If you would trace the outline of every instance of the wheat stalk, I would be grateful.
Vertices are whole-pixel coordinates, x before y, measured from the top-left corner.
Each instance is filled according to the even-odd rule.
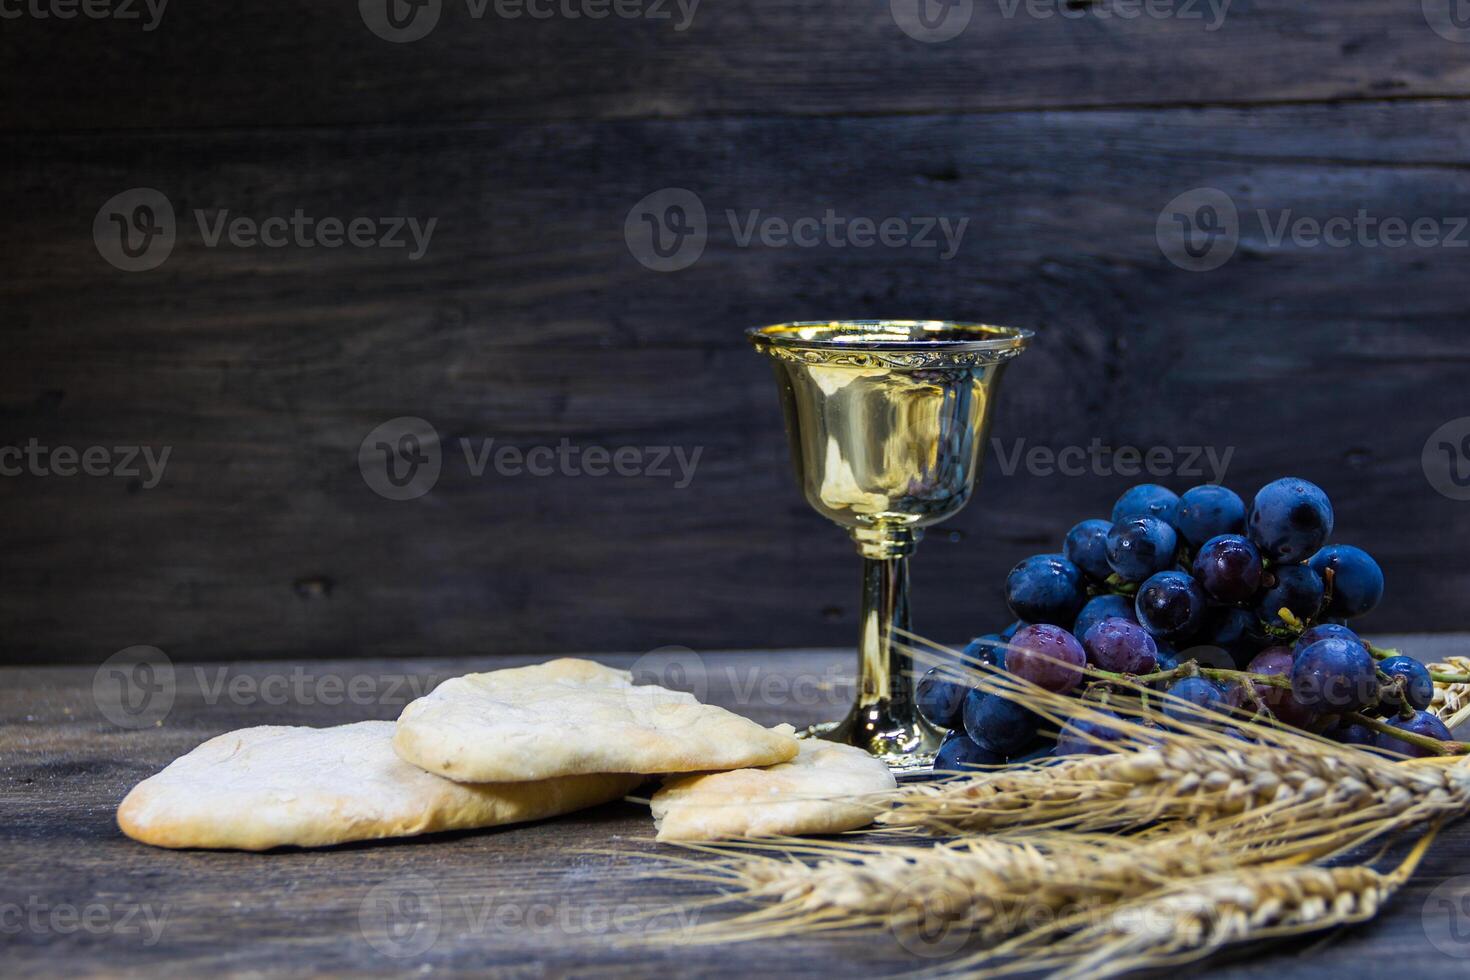
[[[1070,827],[1089,832],[1135,828],[1161,821],[1199,821],[1244,814],[1279,821],[1284,815],[1306,812],[1319,819],[1372,811],[1402,815],[1405,821],[1417,823],[1441,814],[1457,813],[1470,806],[1470,765],[1404,765],[1348,748],[1332,754],[1305,740],[1303,752],[1244,742],[1222,745],[1166,733],[1162,747],[1127,750],[1107,755],[1074,757],[1051,764],[1016,768],[902,788],[895,797],[895,808],[877,818],[885,825],[923,828],[942,833],[992,831],[1021,827]]]
[[[755,910],[680,933],[677,942],[725,942],[810,932],[881,929],[926,940],[936,922],[990,948],[946,966],[946,970],[1003,973],[1057,968],[1063,976],[1094,976],[1197,959],[1228,943],[1366,919],[1410,873],[1429,838],[1391,875],[1363,867],[1323,868],[1320,863],[1392,832],[1470,812],[1470,763],[1445,756],[1401,762],[1311,736],[1201,711],[1167,729],[1142,723],[1153,715],[1140,705],[1108,704],[1124,719],[1103,716],[1083,701],[1062,697],[983,667],[963,672],[966,682],[1002,692],[1055,723],[1086,717],[1123,731],[1120,752],[1006,768],[925,785],[900,787],[878,833],[829,841],[703,846],[717,858],[660,874],[717,884],[723,894],[707,902],[755,901]],[[922,846],[909,839],[880,844],[913,829],[952,834],[988,833]],[[1047,925],[1027,929],[1027,916],[1047,912]],[[1167,927],[1141,930],[1138,915]],[[1247,741],[1231,736],[1234,727],[1250,733]]]
[[[1099,907],[1148,893],[1176,881],[1220,873],[1248,864],[1302,861],[1337,847],[1341,839],[1330,827],[1316,826],[1313,832],[1282,841],[1264,829],[1221,836],[1208,827],[1157,838],[1047,833],[1018,838],[982,837],[923,847],[846,840],[781,844],[773,857],[749,846],[716,844],[701,849],[714,852],[737,850],[680,877],[716,882],[741,901],[767,902],[756,910],[700,927],[696,935],[682,934],[679,941],[728,942],[802,933],[885,930],[895,934],[928,930],[937,916],[951,929],[994,943],[1040,913],[1053,920],[1068,910]]]
[[[1470,721],[1470,684],[1435,681],[1433,699],[1428,709],[1441,719],[1452,731],[1460,725]],[[1428,670],[1437,673],[1463,675],[1470,674],[1470,657],[1452,656],[1441,662],[1428,664]]]
[[[1421,838],[1397,868],[1386,874],[1365,866],[1332,867],[1284,866],[1237,870],[1183,882],[1108,909],[1102,917],[1088,911],[1032,930],[994,948],[947,965],[944,972],[975,977],[1050,970],[1053,980],[1114,976],[1135,970],[1154,969],[1196,961],[1230,944],[1300,934],[1369,920],[1408,879],[1433,840],[1433,831]]]
[[[1122,732],[1115,752],[999,769],[935,783],[902,787],[894,796],[895,808],[877,819],[891,827],[920,827],[945,834],[1018,828],[1072,827],[1083,831],[1124,830],[1165,821],[1200,821],[1247,813],[1271,820],[1307,812],[1319,819],[1351,814],[1400,815],[1407,826],[1470,806],[1470,765],[1399,765],[1381,754],[1341,745],[1300,731],[1258,724],[1175,701],[1127,680],[1115,682],[1145,697],[1171,701],[1189,716],[1164,728],[1145,723],[1159,716],[1140,704],[1109,703],[1113,718],[1086,702],[1054,694],[987,665],[954,666],[955,652],[916,638],[939,651],[964,682],[1002,694],[1060,727],[1070,719],[1088,720]],[[919,661],[940,659],[919,646],[911,652]],[[1243,741],[1230,733],[1231,729],[1248,735]]]

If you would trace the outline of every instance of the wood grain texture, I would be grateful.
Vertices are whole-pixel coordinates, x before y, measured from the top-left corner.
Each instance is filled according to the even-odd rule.
[[[764,114],[941,113],[1057,107],[1313,101],[1416,97],[1463,97],[1470,92],[1470,64],[1462,48],[1434,32],[1419,3],[1340,0],[1328,9],[1291,0],[1153,0],[1148,5],[1107,0],[962,0],[948,24],[965,26],[953,40],[925,44],[902,31],[887,0],[619,1],[641,16],[570,17],[600,0],[435,0],[420,9],[441,12],[429,35],[411,43],[389,43],[370,32],[356,2],[310,5],[262,0],[248,9],[179,3],[167,5],[152,31],[141,0],[136,21],[11,18],[0,35],[0,58],[12,70],[0,106],[0,127],[25,130],[292,126]],[[554,16],[499,16],[533,6]],[[897,9],[917,7],[917,0],[894,0]]]
[[[484,666],[480,659],[415,661],[303,661],[285,673],[281,664],[178,665],[178,690],[169,713],[143,730],[118,728],[99,713],[92,670],[81,668],[0,669],[0,886],[0,909],[7,910],[0,966],[7,977],[121,975],[154,977],[317,973],[575,976],[674,974],[685,976],[828,976],[848,972],[895,974],[916,964],[891,936],[816,940],[795,938],[735,946],[618,946],[614,942],[700,920],[685,906],[708,893],[696,884],[673,885],[638,877],[653,860],[681,852],[656,844],[646,806],[627,802],[532,825],[330,849],[256,854],[151,849],[124,838],[112,822],[116,805],[131,786],[212,735],[251,724],[330,724],[395,717],[405,700],[443,678]],[[1427,942],[1422,919],[1431,889],[1463,872],[1470,846],[1466,823],[1446,827],[1413,880],[1374,921],[1321,942],[1319,937],[1237,952],[1204,972],[1213,976],[1321,978],[1389,971],[1423,977],[1459,976],[1463,960],[1445,955]],[[705,698],[769,723],[819,721],[850,692],[851,655],[834,650],[711,654],[702,658]],[[212,695],[223,677],[226,691],[270,690],[269,677],[303,676],[283,701]],[[1381,638],[1434,658],[1464,645],[1465,636]],[[322,697],[329,677],[371,693],[336,703]],[[616,656],[601,659],[627,667],[641,658]]]
[[[138,642],[187,658],[409,655],[846,643],[855,632],[856,560],[842,534],[806,510],[791,480],[772,380],[739,336],[745,326],[791,318],[947,314],[1036,327],[1038,342],[1006,377],[978,501],[925,543],[915,562],[915,622],[934,635],[973,635],[1004,624],[1004,572],[1027,554],[1055,549],[1071,522],[1102,513],[1134,478],[1111,470],[1069,477],[1017,462],[1016,451],[1100,445],[1233,450],[1224,480],[1244,494],[1286,472],[1321,482],[1337,504],[1338,539],[1368,547],[1386,567],[1389,592],[1370,629],[1461,627],[1470,509],[1432,490],[1419,459],[1430,432],[1468,410],[1455,399],[1469,354],[1463,249],[1273,245],[1268,230],[1283,216],[1451,217],[1470,213],[1470,107],[1457,101],[1179,111],[1142,110],[794,120],[756,118],[240,132],[90,133],[0,137],[7,160],[6,357],[0,361],[0,445],[171,447],[165,478],[152,490],[124,477],[0,478],[6,548],[0,555],[0,656],[12,662],[95,661]],[[391,249],[207,247],[191,212],[219,215],[412,216],[439,221],[421,260]],[[926,248],[742,246],[725,212],[797,219],[831,209],[845,217],[945,217],[969,222],[951,261]],[[671,476],[474,476],[459,445],[491,438],[513,446],[679,447],[702,455],[687,487]],[[125,274],[101,260],[90,233],[100,203],[134,185],[163,189],[179,214],[179,243],[158,270]],[[430,420],[445,446],[443,475],[427,497],[395,503],[373,494],[356,468],[359,445],[375,425],[405,414]],[[709,243],[700,259],[677,273],[652,273],[632,257],[622,229],[635,201],[668,185],[694,189],[709,213]],[[1155,222],[1172,197],[1199,186],[1225,190],[1241,212],[1240,247],[1213,272],[1185,272],[1161,254]],[[1209,477],[1201,461],[1160,479],[1179,490]]]

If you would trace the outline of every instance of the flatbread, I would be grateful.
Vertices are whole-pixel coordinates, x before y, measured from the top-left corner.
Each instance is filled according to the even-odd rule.
[[[670,778],[650,801],[660,841],[689,841],[836,833],[864,826],[873,821],[883,794],[896,788],[896,781],[886,765],[858,747],[807,738],[801,741],[797,759],[770,767]]]
[[[588,773],[660,773],[722,770],[779,763],[795,757],[799,747],[789,725],[770,730],[722,708],[699,703],[692,695],[652,685],[633,685],[630,673],[580,659],[560,659],[537,665],[462,676],[444,682],[431,693],[409,704],[399,717],[393,745],[401,758],[429,772],[468,782],[509,782]]]
[[[327,728],[266,726],[243,729],[212,738],[133,788],[118,808],[118,824],[129,837],[158,847],[262,850],[285,845],[313,847],[450,830],[488,827],[554,816],[620,798],[635,788],[641,778],[627,775],[587,775],[505,785],[464,785],[427,773],[400,760],[391,748],[394,722],[372,721]]]

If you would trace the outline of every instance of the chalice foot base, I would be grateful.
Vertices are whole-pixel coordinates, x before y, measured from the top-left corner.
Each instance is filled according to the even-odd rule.
[[[868,705],[855,707],[847,717],[839,721],[814,724],[803,731],[803,736],[852,745],[863,749],[882,761],[896,774],[923,772],[931,769],[942,736],[920,720],[902,721],[893,715],[889,701],[881,701]]]

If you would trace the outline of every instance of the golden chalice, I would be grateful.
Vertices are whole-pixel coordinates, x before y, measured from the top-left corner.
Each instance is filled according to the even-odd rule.
[[[1005,363],[1022,352],[1032,334],[1022,329],[940,321],[875,320],[787,323],[747,331],[757,350],[770,356],[779,384],[794,467],[808,503],[822,515],[848,529],[863,559],[857,702],[845,719],[815,727],[821,737],[862,747],[901,771],[929,766],[942,734],[918,715],[913,694],[916,677],[911,659],[894,636],[909,629],[908,560],[926,527],[955,515],[969,501],[979,469],[995,388]]]

